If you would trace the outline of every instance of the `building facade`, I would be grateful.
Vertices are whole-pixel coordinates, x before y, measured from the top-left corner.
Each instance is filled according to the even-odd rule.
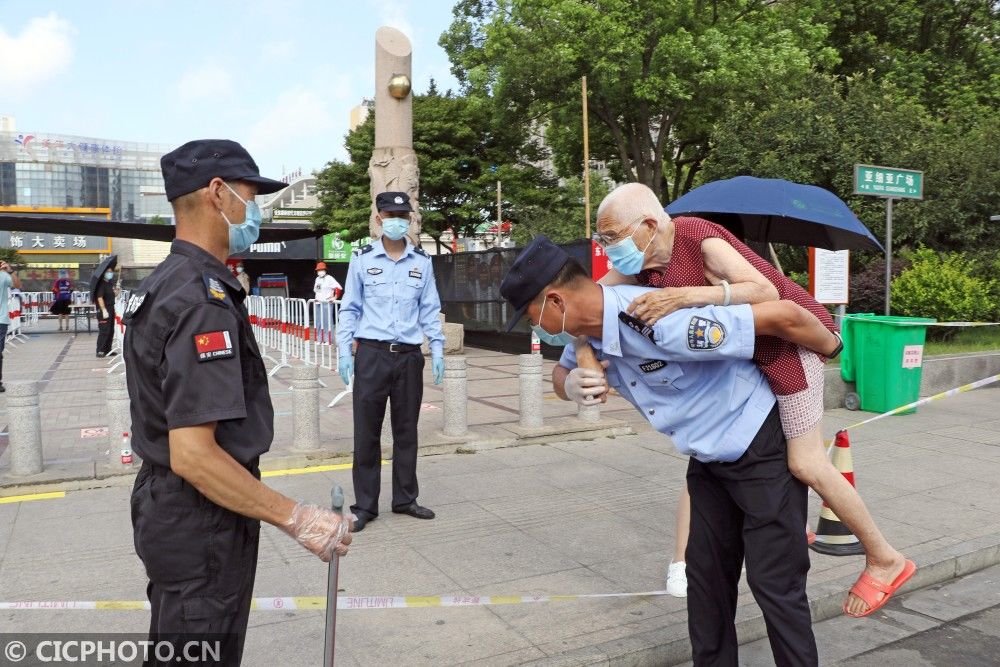
[[[17,130],[13,117],[4,117],[0,127],[0,211],[55,215],[82,215],[131,222],[173,223],[172,209],[166,199],[159,159],[170,148],[156,144]],[[0,232],[0,247],[18,250],[27,269],[24,278],[41,286],[64,269],[75,279],[89,279],[88,269],[110,252],[118,253],[123,266],[154,263],[162,259],[165,244],[128,239],[122,240],[99,236],[70,237],[38,231]]]

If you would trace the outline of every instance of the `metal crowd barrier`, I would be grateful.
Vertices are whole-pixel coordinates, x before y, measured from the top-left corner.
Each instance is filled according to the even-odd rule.
[[[273,376],[281,369],[291,367],[292,360],[335,371],[337,367],[337,349],[335,335],[339,312],[340,302],[322,302],[293,298],[249,295],[245,302],[252,330],[264,359],[274,364],[267,375]],[[334,404],[350,391],[350,387],[334,400]]]

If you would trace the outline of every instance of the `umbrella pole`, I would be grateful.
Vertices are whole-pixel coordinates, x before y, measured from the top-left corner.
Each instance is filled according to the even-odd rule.
[[[780,273],[784,274],[783,270],[775,250],[774,249],[772,244],[768,241],[768,249],[773,263]]]

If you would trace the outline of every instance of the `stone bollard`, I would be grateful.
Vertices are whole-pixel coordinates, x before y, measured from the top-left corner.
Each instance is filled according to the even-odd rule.
[[[11,475],[17,477],[32,475],[42,472],[43,465],[40,414],[37,382],[10,384],[7,391],[7,401],[9,445],[11,452]]]
[[[578,405],[578,418],[583,421],[588,422],[599,422],[601,419],[601,404],[599,403],[590,406]]]
[[[112,462],[121,463],[120,453],[122,442],[122,433],[127,432],[131,433],[131,425],[130,402],[127,389],[125,373],[113,373],[107,377],[106,396],[106,401],[108,421],[108,446]]]
[[[318,367],[310,365],[293,366],[292,388],[293,392],[293,444],[292,449],[296,451],[309,451],[318,449],[320,444],[319,411],[319,398]]]
[[[540,354],[521,354],[519,359],[520,399],[519,403],[520,419],[519,425],[523,428],[539,428],[543,426],[543,383],[542,378],[543,360]]]
[[[467,362],[465,356],[446,356],[443,386],[444,397],[443,404],[443,435],[455,437],[465,436],[468,430]]]

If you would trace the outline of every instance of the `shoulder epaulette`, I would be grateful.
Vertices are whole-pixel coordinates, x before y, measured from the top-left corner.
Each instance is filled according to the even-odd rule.
[[[413,248],[415,253],[416,253],[425,257],[429,257],[428,253],[420,246],[414,246]]]
[[[359,256],[367,253],[373,250],[373,245],[369,244],[353,251],[353,256]]]

